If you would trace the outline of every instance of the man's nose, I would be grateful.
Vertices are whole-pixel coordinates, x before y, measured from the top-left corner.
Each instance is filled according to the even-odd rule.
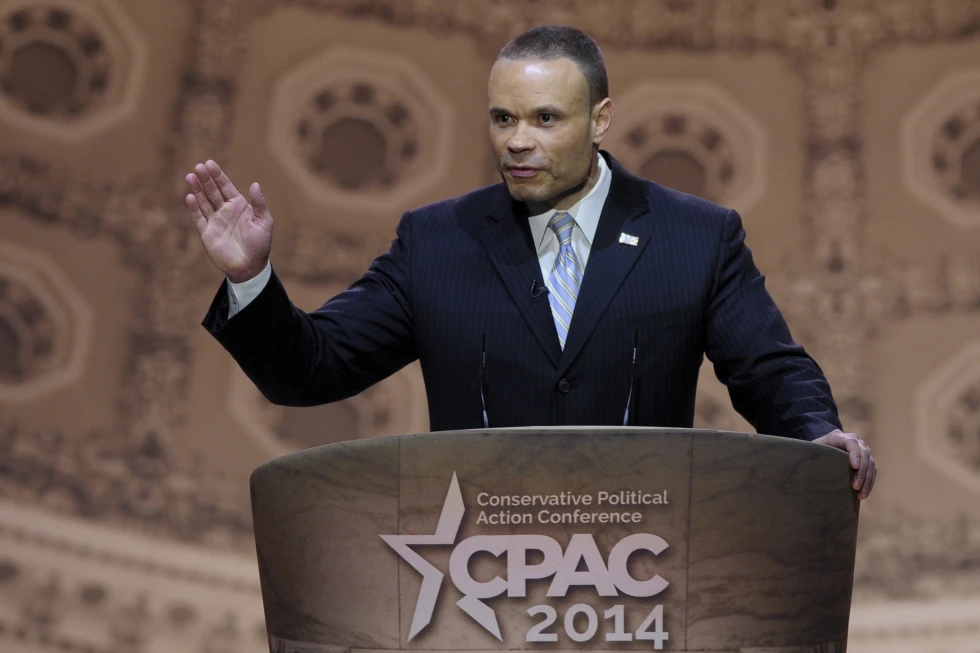
[[[534,149],[537,146],[524,122],[519,122],[511,134],[507,142],[508,150],[513,153],[524,152]]]

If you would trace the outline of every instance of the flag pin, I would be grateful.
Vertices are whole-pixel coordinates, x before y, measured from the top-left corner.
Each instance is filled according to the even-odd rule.
[[[619,243],[628,245],[633,246],[638,246],[639,240],[637,236],[630,235],[625,233],[621,233],[619,239]]]

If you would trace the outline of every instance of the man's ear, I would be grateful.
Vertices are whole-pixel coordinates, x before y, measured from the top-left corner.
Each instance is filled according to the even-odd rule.
[[[593,144],[597,146],[603,141],[611,125],[614,107],[611,98],[606,98],[596,104],[592,111],[593,131]]]

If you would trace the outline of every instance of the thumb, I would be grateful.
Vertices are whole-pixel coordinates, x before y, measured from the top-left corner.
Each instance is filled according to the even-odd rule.
[[[256,182],[251,185],[249,192],[249,196],[254,212],[261,217],[263,221],[271,221],[271,216],[269,212],[267,204],[259,184]]]

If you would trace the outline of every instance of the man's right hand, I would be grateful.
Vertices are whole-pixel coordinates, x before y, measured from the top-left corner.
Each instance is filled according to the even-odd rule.
[[[272,243],[273,221],[258,183],[251,184],[248,200],[238,191],[216,162],[210,160],[203,164],[196,164],[194,172],[184,177],[190,192],[185,198],[187,209],[196,226],[207,254],[214,265],[234,283],[242,283],[258,275],[267,266]]]

